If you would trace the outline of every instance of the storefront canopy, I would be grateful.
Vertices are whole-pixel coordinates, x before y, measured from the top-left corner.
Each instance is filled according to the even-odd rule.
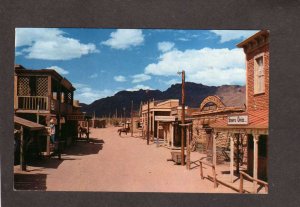
[[[14,117],[14,123],[22,126],[29,129],[30,131],[34,131],[41,130],[45,129],[45,126],[31,121],[15,116]]]
[[[254,111],[248,111],[242,115],[247,115],[248,117],[248,123],[244,125],[229,125],[228,122],[228,117],[217,119],[215,123],[211,124],[211,127],[217,129],[268,129],[269,127],[269,111],[267,110],[258,110]]]

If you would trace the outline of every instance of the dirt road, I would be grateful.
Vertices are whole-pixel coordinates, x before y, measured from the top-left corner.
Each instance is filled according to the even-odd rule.
[[[117,128],[110,127],[102,129],[91,129],[91,143],[79,142],[65,151],[60,161],[54,158],[48,160],[44,160],[34,166],[28,166],[28,172],[18,175],[18,168],[15,167],[16,176],[15,179],[17,187],[19,181],[23,182],[28,176],[28,189],[55,191],[107,191],[130,192],[184,192],[233,193],[234,191],[221,185],[214,190],[213,183],[207,179],[201,180],[199,173],[199,167],[193,164],[191,170],[187,170],[185,166],[176,165],[172,162],[165,161],[170,157],[170,150],[163,147],[158,147],[154,144],[147,145],[146,140],[136,137],[131,137],[130,134],[119,136],[117,132]],[[192,153],[191,161],[199,159],[199,153]],[[30,184],[30,176],[35,177],[35,183]]]

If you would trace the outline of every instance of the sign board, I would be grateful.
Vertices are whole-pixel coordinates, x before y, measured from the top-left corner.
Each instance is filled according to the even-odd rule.
[[[155,121],[175,121],[175,116],[155,116]]]
[[[248,123],[248,115],[236,115],[232,116],[228,116],[228,125],[247,125]]]
[[[67,120],[78,121],[83,121],[84,119],[84,115],[67,115]]]

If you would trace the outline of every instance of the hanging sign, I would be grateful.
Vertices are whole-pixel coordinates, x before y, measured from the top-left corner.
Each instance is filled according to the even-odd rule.
[[[236,115],[232,116],[228,116],[228,125],[247,125],[248,123],[248,115]]]

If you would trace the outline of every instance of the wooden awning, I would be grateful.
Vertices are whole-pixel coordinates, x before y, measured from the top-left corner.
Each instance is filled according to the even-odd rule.
[[[18,124],[24,127],[29,129],[31,131],[44,130],[45,128],[45,126],[31,121],[15,116],[14,117],[14,123],[17,124]]]
[[[249,118],[249,123],[246,125],[228,125],[228,121],[227,117],[221,118],[222,119],[217,119],[215,123],[211,124],[212,129],[213,128],[220,129],[268,129],[269,125],[269,111],[267,110],[258,110],[254,111],[248,111],[244,114],[247,114]]]

